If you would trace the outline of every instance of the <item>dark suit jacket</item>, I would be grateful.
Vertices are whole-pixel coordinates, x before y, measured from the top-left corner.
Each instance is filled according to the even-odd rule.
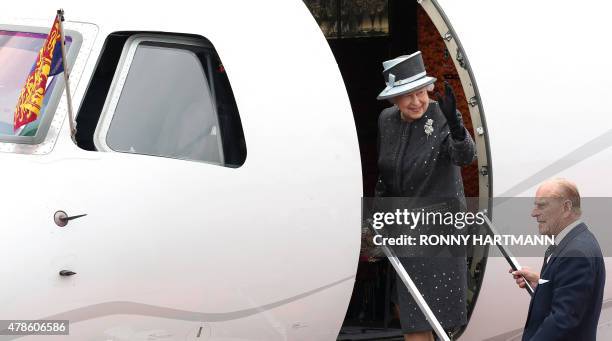
[[[583,341],[596,340],[597,327],[602,305],[605,277],[605,267],[598,242],[585,224],[581,223],[565,236],[553,253],[548,263],[543,267],[540,277],[550,282],[538,285],[530,304],[529,311],[522,340],[544,340],[548,341],[557,340],[578,340]]]

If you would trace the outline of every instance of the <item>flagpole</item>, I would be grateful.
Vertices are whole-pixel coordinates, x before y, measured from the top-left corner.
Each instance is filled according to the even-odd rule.
[[[69,73],[65,47],[65,37],[63,28],[64,14],[63,9],[58,9],[57,14],[59,17],[59,28],[61,40],[60,46],[61,44],[62,61],[64,72],[65,85],[66,89],[67,101],[69,118],[70,130],[72,140],[76,143],[75,139],[76,131],[74,120],[72,100],[69,82]]]

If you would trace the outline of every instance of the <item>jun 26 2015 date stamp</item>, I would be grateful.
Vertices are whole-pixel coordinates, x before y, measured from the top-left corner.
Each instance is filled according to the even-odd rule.
[[[0,320],[0,335],[69,335],[69,320]]]

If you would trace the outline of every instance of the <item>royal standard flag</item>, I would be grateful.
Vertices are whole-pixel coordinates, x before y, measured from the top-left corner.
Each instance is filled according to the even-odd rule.
[[[36,120],[39,116],[46,91],[47,80],[49,76],[63,71],[59,65],[61,65],[61,51],[60,18],[58,14],[50,31],[39,52],[33,68],[27,77],[26,82],[21,91],[14,114],[14,132],[24,125]]]

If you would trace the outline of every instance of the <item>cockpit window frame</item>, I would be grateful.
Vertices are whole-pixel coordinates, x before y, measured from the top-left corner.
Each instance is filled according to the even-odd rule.
[[[0,141],[5,142],[11,142],[23,144],[38,144],[42,142],[47,133],[59,104],[60,99],[64,92],[65,88],[65,81],[62,73],[57,75],[56,83],[51,93],[47,93],[46,96],[50,96],[44,115],[40,118],[40,122],[35,135],[31,136],[6,135],[0,134]],[[67,51],[67,57],[69,68],[73,66],[75,61],[83,39],[81,34],[73,30],[66,30],[65,35],[71,38],[70,48]],[[0,25],[0,30],[21,33],[33,33],[48,34],[50,28],[22,26]]]
[[[65,96],[65,83],[63,77],[60,73],[48,103],[45,116],[42,118],[36,136],[22,136],[0,135],[0,152],[41,155],[47,154],[52,151],[58,138],[62,125],[68,113]],[[65,21],[64,25],[65,35],[71,37],[71,47],[67,52],[68,69],[70,70],[71,88],[74,93],[77,84],[82,75],[93,44],[99,30],[97,25],[90,23],[75,22]],[[16,19],[0,23],[0,30],[30,33],[37,33],[48,34],[53,22],[52,18],[48,20],[32,19]]]
[[[137,33],[129,37],[126,41],[117,65],[116,71],[107,94],[105,102],[99,119],[93,135],[93,142],[97,150],[103,152],[128,152],[114,149],[110,146],[107,140],[120,98],[126,83],[134,57],[139,46],[154,43],[173,45],[179,50],[182,46],[202,47],[207,49],[214,50],[213,46],[202,39],[183,36],[178,36],[165,34],[147,33]],[[217,121],[217,128],[219,125],[219,114],[217,110],[215,90],[210,73],[211,65],[206,65],[208,69],[208,74],[205,70],[205,81],[208,86],[208,95],[213,104],[212,113]],[[223,142],[221,129],[217,129],[217,142],[219,147],[220,163],[212,162],[200,159],[185,159],[178,157],[163,155],[151,155],[149,156],[163,157],[207,163],[211,163],[216,165],[225,166],[223,150]],[[133,154],[150,155],[136,152]]]

